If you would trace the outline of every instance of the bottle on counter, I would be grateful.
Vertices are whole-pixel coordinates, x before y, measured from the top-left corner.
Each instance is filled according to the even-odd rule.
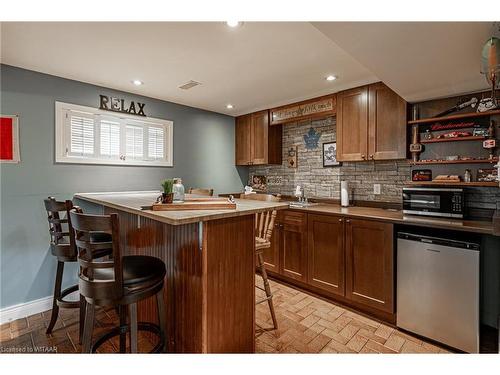
[[[182,183],[182,179],[180,178],[176,178],[174,179],[173,192],[174,196],[173,197],[173,201],[178,203],[183,202],[184,202],[185,198],[185,189]]]
[[[472,174],[470,169],[466,169],[464,175],[464,182],[472,182]]]
[[[348,207],[349,205],[349,191],[348,182],[346,181],[341,181],[341,206],[344,207]]]

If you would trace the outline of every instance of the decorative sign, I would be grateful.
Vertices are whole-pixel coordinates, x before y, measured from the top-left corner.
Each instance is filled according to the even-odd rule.
[[[287,166],[290,168],[297,168],[297,161],[298,147],[296,146],[289,148],[287,154]]]
[[[334,115],[336,112],[336,95],[329,95],[331,96],[322,97],[289,105],[276,108],[270,110],[271,125],[280,124],[290,122],[295,122],[301,120],[322,118]]]
[[[313,150],[317,148],[318,148],[318,144],[321,133],[317,132],[314,128],[311,127],[308,132],[304,135],[305,146],[307,150]]]
[[[336,158],[336,153],[337,149],[336,142],[330,142],[326,143],[323,143],[323,167],[329,167],[340,166],[341,164]]]
[[[126,105],[125,100],[114,97],[110,97],[103,95],[99,95],[100,101],[99,109],[109,111],[125,113],[134,115],[143,116],[147,116],[144,112],[144,108],[145,104],[137,102],[131,101],[130,104]]]
[[[282,176],[275,175],[277,176],[267,176],[267,185],[270,186],[277,185],[281,185],[283,180]]]
[[[436,123],[430,126],[431,131],[437,131],[442,130],[455,129],[466,128],[475,126],[475,122],[460,122],[456,123],[448,123],[446,124]]]
[[[20,163],[19,140],[19,117],[15,115],[0,115],[0,163]]]
[[[264,192],[267,191],[267,180],[266,176],[262,175],[253,175],[250,182],[250,186],[252,187],[254,191],[260,192]]]

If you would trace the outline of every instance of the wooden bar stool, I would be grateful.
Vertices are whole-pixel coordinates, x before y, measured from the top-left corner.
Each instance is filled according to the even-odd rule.
[[[256,268],[258,269],[263,280],[264,288],[257,286],[256,287],[264,291],[267,297],[256,302],[256,305],[267,301],[270,311],[273,323],[273,328],[277,330],[278,326],[273,303],[273,295],[271,291],[265,266],[263,256],[264,249],[270,248],[275,219],[277,215],[277,211],[275,210],[268,211],[256,214],[255,227],[256,239],[255,237],[256,261]],[[281,200],[280,195],[275,196],[268,194],[241,194],[240,199],[249,199],[265,201],[274,201],[276,202]]]
[[[76,247],[71,235],[71,224],[69,212],[73,207],[72,200],[60,201],[56,201],[54,197],[48,197],[44,202],[47,213],[49,227],[51,254],[57,258],[57,267],[54,291],[51,318],[45,334],[51,333],[57,321],[60,307],[65,308],[80,308],[80,339],[83,332],[84,307],[82,304],[82,298],[78,301],[70,301],[64,300],[68,295],[78,290],[78,285],[74,285],[62,290],[62,282],[64,270],[64,266],[66,262],[77,262],[77,256]],[[110,236],[102,233],[96,233],[92,235],[94,241],[109,241]],[[96,256],[102,257],[111,254],[111,249],[108,247],[101,250]]]
[[[188,193],[189,194],[201,195],[208,196],[213,196],[213,189],[197,188],[189,188]]]
[[[75,240],[80,268],[79,277],[79,285],[80,293],[85,297],[86,305],[82,352],[86,353],[95,352],[105,342],[113,337],[120,335],[120,352],[126,352],[126,333],[130,331],[130,348],[132,353],[137,353],[137,338],[138,330],[152,332],[159,338],[158,342],[151,352],[161,352],[165,351],[166,319],[163,294],[164,280],[166,273],[166,268],[164,262],[157,258],[149,256],[121,256],[119,218],[117,214],[105,215],[90,215],[84,214],[77,208],[70,212],[71,221],[75,234]],[[120,318],[120,326],[113,329],[103,335],[92,345],[95,306],[109,306],[118,307]],[[160,326],[150,323],[137,322],[137,302],[156,295]],[[99,251],[105,246],[111,246],[113,254],[112,258],[108,260],[96,260],[94,254]],[[105,244],[92,241],[93,232],[103,232],[111,234],[111,241]],[[125,309],[128,305],[130,325],[127,325]]]

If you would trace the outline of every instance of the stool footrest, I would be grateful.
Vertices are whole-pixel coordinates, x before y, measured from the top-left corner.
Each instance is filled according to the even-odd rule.
[[[161,353],[164,346],[165,340],[165,336],[163,335],[159,326],[155,324],[147,322],[138,322],[138,331],[147,331],[155,334],[159,339],[158,343],[156,345],[149,353]],[[112,338],[128,332],[130,331],[130,325],[124,325],[123,326],[119,326],[112,329],[108,332],[99,337],[96,341],[92,346],[91,351],[92,353],[96,353],[97,349],[107,341]]]
[[[75,292],[78,291],[78,285],[74,285],[65,289],[61,292],[61,296],[57,299],[57,304],[59,307],[66,308],[79,308],[81,302],[77,301],[67,301],[63,300],[64,298],[70,294]]]

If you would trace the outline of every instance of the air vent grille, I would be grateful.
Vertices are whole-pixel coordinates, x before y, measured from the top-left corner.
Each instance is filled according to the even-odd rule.
[[[180,86],[179,87],[179,88],[184,90],[188,90],[196,86],[201,85],[201,83],[196,81],[191,80]]]

